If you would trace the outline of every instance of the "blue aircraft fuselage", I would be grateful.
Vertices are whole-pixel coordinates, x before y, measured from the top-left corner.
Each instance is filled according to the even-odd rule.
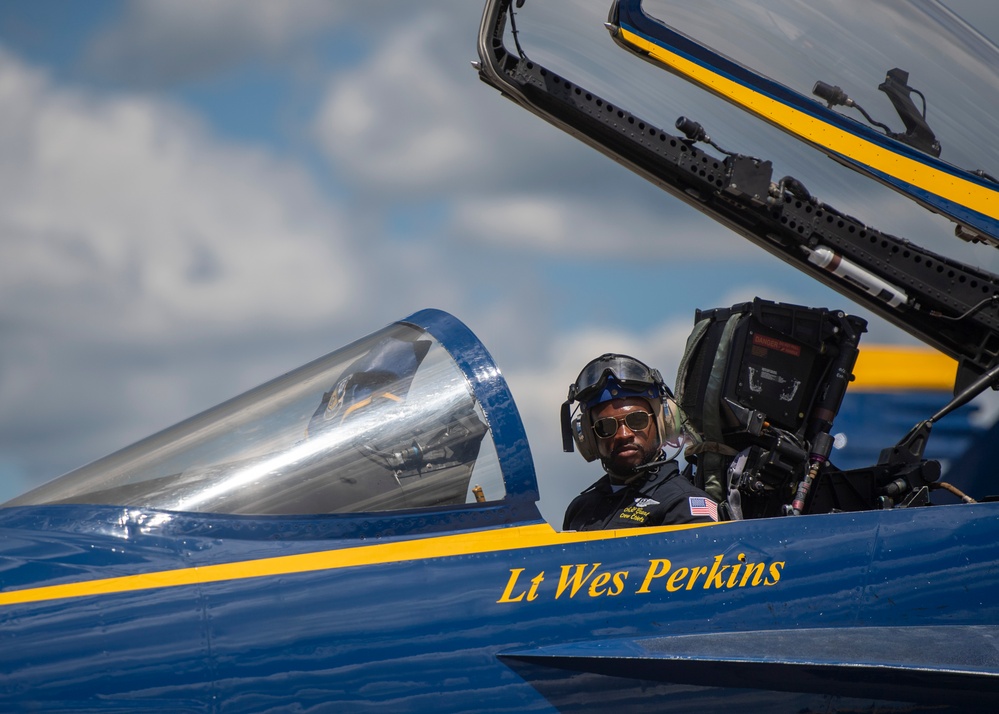
[[[982,659],[997,620],[996,565],[999,560],[999,505],[987,504],[814,516],[595,534],[557,533],[539,520],[517,520],[515,509],[486,505],[439,513],[353,523],[360,536],[345,536],[343,517],[285,518],[195,517],[82,506],[14,508],[0,513],[3,592],[0,597],[1,700],[6,711],[133,711],[151,707],[174,711],[234,712],[282,710],[391,711],[533,711],[646,710],[713,711],[740,703],[767,702],[772,711],[797,711],[841,694],[838,707],[900,698],[956,706],[988,701],[979,671],[994,683],[995,662]],[[949,689],[964,678],[975,683],[963,698]],[[374,526],[385,535],[365,538]]]

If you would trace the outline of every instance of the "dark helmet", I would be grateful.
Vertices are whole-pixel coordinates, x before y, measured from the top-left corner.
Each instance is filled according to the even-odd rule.
[[[594,461],[598,455],[596,442],[589,413],[593,407],[613,399],[633,397],[643,398],[649,403],[655,418],[660,444],[674,440],[677,434],[674,415],[675,405],[672,392],[664,382],[659,371],[630,356],[608,353],[593,360],[584,366],[576,380],[569,388],[567,399],[562,406],[561,415],[564,451],[572,452],[574,443],[586,461]],[[572,402],[578,402],[579,410],[575,417],[571,415]]]

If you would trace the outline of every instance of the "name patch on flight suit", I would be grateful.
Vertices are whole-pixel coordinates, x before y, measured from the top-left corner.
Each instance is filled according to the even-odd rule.
[[[633,505],[626,507],[618,514],[617,518],[637,523],[645,523],[652,513],[647,509],[652,506],[659,505],[659,502],[653,499],[645,497],[637,497]]]

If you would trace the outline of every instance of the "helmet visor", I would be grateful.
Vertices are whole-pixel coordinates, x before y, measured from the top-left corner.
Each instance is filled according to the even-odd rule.
[[[577,378],[575,385],[575,399],[585,403],[602,392],[606,386],[608,378],[612,378],[624,389],[638,393],[645,392],[663,383],[659,373],[633,358],[624,355],[608,354],[594,360],[585,366]]]

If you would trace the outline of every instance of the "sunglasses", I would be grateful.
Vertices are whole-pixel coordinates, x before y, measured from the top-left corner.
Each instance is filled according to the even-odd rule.
[[[604,439],[608,439],[614,436],[617,432],[622,422],[633,432],[641,431],[647,428],[653,415],[648,412],[642,411],[634,411],[628,413],[622,417],[616,417],[610,416],[601,418],[595,421],[592,427],[598,438]]]

